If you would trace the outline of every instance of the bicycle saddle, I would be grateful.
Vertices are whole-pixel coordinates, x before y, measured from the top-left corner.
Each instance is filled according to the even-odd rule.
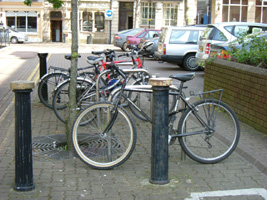
[[[180,81],[185,82],[189,80],[191,80],[195,77],[195,73],[190,73],[186,74],[174,74],[169,76],[169,77]]]
[[[71,54],[66,54],[65,57],[65,59],[70,60],[71,60]],[[78,55],[78,58],[82,57],[80,56],[82,55]]]
[[[93,65],[98,63],[99,62],[104,60],[104,57],[100,57],[88,56],[87,59],[88,63],[93,64]]]

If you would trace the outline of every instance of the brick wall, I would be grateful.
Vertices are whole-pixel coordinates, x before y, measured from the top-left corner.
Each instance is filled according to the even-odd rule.
[[[223,101],[230,105],[234,110],[238,116],[240,121],[242,121],[259,130],[267,134],[267,69],[264,69],[242,64],[220,59],[216,59],[211,62],[213,63],[206,64],[205,68],[204,83],[204,87],[205,91],[210,90],[217,89],[221,88],[224,89],[223,96]]]

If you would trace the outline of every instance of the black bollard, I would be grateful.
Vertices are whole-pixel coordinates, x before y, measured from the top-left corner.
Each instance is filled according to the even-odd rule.
[[[40,78],[46,74],[47,72],[47,64],[46,59],[48,55],[48,53],[38,53],[39,59],[39,74]],[[48,85],[44,84],[41,91],[42,95],[45,101],[46,100],[47,102],[48,98],[48,91],[47,86]]]
[[[15,81],[10,84],[11,88],[15,94],[15,182],[14,189],[18,191],[26,191],[33,190],[35,187],[33,183],[33,173],[32,152],[32,140],[31,117],[31,110],[30,93],[32,92],[32,88],[34,88],[34,82],[30,81]]]
[[[150,183],[155,184],[165,184],[169,183],[168,172],[168,123],[169,103],[168,105],[169,97],[169,87],[172,83],[172,79],[168,78],[151,78],[149,81],[150,85],[152,85],[153,92],[152,119],[152,138],[151,151],[152,155],[151,162],[151,174]]]

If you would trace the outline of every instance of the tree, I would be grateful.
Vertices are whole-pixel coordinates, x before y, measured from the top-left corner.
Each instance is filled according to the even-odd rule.
[[[67,147],[68,151],[72,152],[73,149],[71,141],[71,136],[72,126],[75,120],[76,116],[76,94],[77,76],[78,54],[78,0],[71,0],[71,8],[72,12],[71,21],[72,39],[71,52],[72,57],[71,59],[70,86],[69,97],[70,95],[69,103],[68,107],[69,105],[70,110],[68,119],[66,121],[66,129]],[[53,4],[53,8],[61,8],[64,3],[63,1],[59,0],[48,0],[48,2]],[[29,6],[31,6],[32,2],[32,0],[25,0],[24,3]]]

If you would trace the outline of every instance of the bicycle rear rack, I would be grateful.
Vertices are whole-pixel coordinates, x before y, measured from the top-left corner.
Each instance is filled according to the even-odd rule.
[[[205,92],[201,92],[196,94],[193,94],[195,93],[191,91],[190,93],[190,97],[187,98],[195,97],[194,96],[198,98],[200,100],[213,100],[211,101],[218,100],[220,103],[222,98],[223,93],[223,89],[216,89],[218,90],[213,90]]]

